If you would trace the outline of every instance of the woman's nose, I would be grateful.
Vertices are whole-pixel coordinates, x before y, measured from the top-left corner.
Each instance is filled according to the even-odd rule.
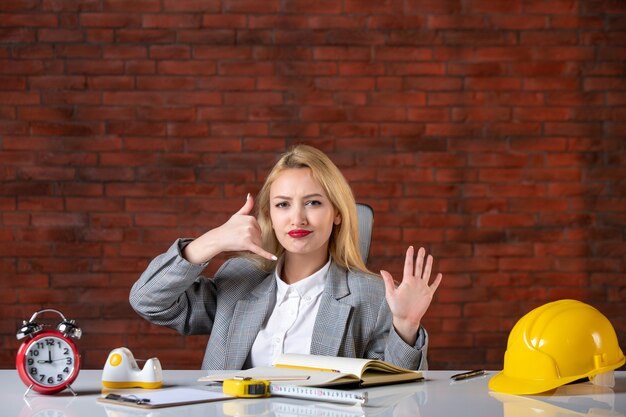
[[[298,225],[307,224],[306,212],[304,207],[296,206],[294,206],[293,211],[293,216],[292,220],[293,224]]]

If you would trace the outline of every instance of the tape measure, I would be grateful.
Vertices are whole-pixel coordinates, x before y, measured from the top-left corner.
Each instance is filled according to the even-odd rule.
[[[249,377],[237,377],[233,379],[224,380],[223,385],[223,393],[231,395],[241,398],[255,398],[268,397],[271,395],[295,398],[333,402],[348,404],[366,404],[368,399],[368,392],[352,392],[348,391],[313,387],[307,387],[291,385],[278,385],[272,384],[267,380],[253,379]]]
[[[266,397],[270,395],[270,382],[266,380],[253,379],[248,377],[237,377],[234,379],[228,379],[223,382],[223,392],[226,394],[232,395],[236,397],[247,398],[253,398]]]

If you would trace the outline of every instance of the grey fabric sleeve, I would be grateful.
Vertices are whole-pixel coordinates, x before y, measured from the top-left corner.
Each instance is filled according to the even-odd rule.
[[[209,334],[212,328],[216,307],[216,287],[212,279],[208,279],[200,276],[207,264],[198,265],[192,264],[182,257],[181,252],[191,239],[178,239],[167,251],[153,259],[130,291],[129,300],[132,307],[138,314],[154,324],[170,327],[182,334]]]

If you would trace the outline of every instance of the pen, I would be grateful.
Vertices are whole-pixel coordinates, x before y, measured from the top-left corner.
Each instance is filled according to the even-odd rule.
[[[474,370],[466,372],[453,375],[450,378],[455,381],[457,381],[475,377],[485,375],[486,371],[482,369],[478,370]]]
[[[340,371],[339,370],[323,368],[313,367],[303,366],[293,365],[275,364],[274,367],[281,368],[295,369],[304,370],[311,370],[315,371],[332,372],[339,373]]]
[[[301,375],[279,376],[273,376],[267,375],[269,376],[255,376],[253,379],[258,379],[273,381],[292,381],[307,380],[311,377],[307,375]],[[235,376],[231,379],[239,379],[243,380],[248,379],[252,379],[252,377],[239,376]]]
[[[107,399],[117,401],[125,402],[134,403],[139,405],[149,403],[150,399],[143,398],[139,398],[133,395],[126,397],[116,394],[109,394],[104,398]]]

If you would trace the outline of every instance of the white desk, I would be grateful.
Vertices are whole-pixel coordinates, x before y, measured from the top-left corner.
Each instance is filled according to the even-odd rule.
[[[101,370],[82,370],[72,387],[79,395],[75,397],[67,390],[55,396],[43,396],[32,392],[23,399],[26,388],[19,379],[15,370],[0,370],[0,416],[5,417],[188,417],[205,417],[222,416],[245,417],[259,416],[270,417],[312,416],[335,417],[383,416],[388,417],[472,416],[539,417],[572,417],[588,416],[607,417],[626,416],[626,372],[617,372],[616,385],[613,389],[602,388],[586,383],[567,386],[545,395],[521,397],[494,393],[488,390],[487,381],[496,372],[490,371],[487,376],[454,383],[449,382],[450,371],[425,371],[426,381],[422,382],[381,387],[367,389],[372,406],[350,406],[276,397],[264,399],[242,399],[150,410],[144,410],[120,406],[105,406],[95,401],[100,394]],[[206,372],[200,371],[164,371],[165,386],[200,385],[196,380]]]

